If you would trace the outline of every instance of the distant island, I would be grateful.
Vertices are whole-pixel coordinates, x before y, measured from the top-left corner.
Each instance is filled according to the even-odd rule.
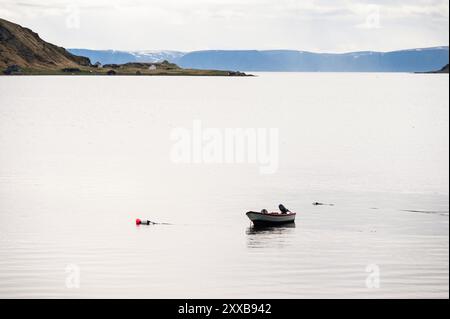
[[[247,74],[238,71],[218,70],[204,70],[193,68],[183,68],[166,60],[162,61],[147,63],[134,63],[112,64],[101,65],[103,63],[96,61],[93,65],[89,58],[71,53],[64,48],[47,42],[41,39],[38,34],[27,28],[0,18],[0,74],[7,75],[144,75],[155,76],[160,75],[183,76],[248,76]]]

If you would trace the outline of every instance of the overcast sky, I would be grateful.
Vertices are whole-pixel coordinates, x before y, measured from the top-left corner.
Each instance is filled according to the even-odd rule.
[[[30,28],[39,34],[44,40],[69,48],[115,49],[122,50],[156,50],[165,49],[186,51],[206,49],[292,49],[322,52],[339,52],[363,50],[374,50],[385,51],[408,48],[448,45],[449,33],[449,0],[303,0],[103,0],[0,0],[0,17]]]

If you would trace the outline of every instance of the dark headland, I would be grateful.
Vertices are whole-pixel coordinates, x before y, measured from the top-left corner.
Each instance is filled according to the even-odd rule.
[[[449,74],[449,64],[446,65],[440,69],[439,70],[424,72],[415,72],[417,73],[434,74],[441,74],[439,73]]]
[[[66,49],[47,42],[41,39],[38,34],[27,28],[0,18],[0,74],[5,75],[149,75],[153,76],[158,75],[189,76],[248,76],[247,74],[237,71],[192,69],[188,68],[182,68],[175,64],[166,61],[151,63],[131,63],[102,65],[99,63],[92,64],[89,58],[75,55],[67,51]]]

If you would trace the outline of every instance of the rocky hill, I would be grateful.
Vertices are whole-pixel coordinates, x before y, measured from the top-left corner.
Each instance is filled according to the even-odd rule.
[[[73,55],[63,48],[49,43],[41,39],[38,34],[29,29],[0,18],[0,69],[4,69],[12,65],[16,65],[22,68],[47,69],[76,67],[85,66],[90,66],[90,62],[89,58]]]

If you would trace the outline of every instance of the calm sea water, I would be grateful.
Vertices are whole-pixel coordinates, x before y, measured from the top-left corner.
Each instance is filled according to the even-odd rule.
[[[400,297],[449,297],[449,121],[449,76],[443,75],[387,74],[265,73],[253,78],[188,77],[0,77],[0,298],[76,298],[80,297],[199,298]],[[181,127],[191,131],[195,119],[208,128],[279,128],[278,169],[274,174],[261,175],[258,164],[175,164],[171,159],[173,129]],[[253,229],[244,213],[249,210],[275,209],[280,202],[298,214],[295,227]],[[133,223],[137,217],[167,224],[139,227]],[[331,206],[312,206],[315,201],[335,204]]]

